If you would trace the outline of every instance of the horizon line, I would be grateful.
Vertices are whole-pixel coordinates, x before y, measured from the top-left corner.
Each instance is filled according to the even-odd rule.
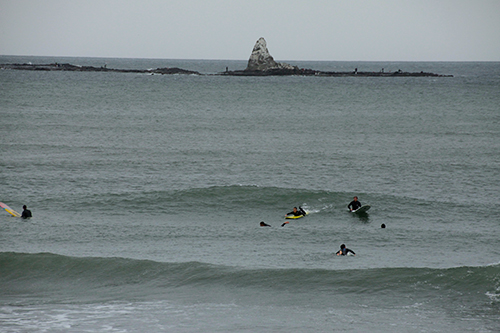
[[[134,57],[118,56],[120,57],[112,56],[79,56],[71,55],[73,56],[63,55],[30,55],[0,54],[0,57],[36,57],[59,58],[80,58],[103,59],[133,59],[156,60],[181,60],[204,61],[229,61],[248,62],[248,59],[226,59],[204,58],[169,58],[147,57]],[[396,62],[400,63],[409,62],[453,62],[457,63],[474,62],[500,62],[500,60],[306,60],[286,59],[284,60],[276,60],[279,62],[291,62],[295,61],[300,62]]]

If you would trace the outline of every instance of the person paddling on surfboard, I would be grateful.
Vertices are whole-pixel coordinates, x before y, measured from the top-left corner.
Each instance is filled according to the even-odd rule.
[[[353,201],[350,202],[348,206],[348,208],[351,212],[356,210],[360,208],[362,206],[361,202],[358,201],[358,197],[356,196],[354,196]]]
[[[290,215],[299,216],[305,216],[306,214],[306,213],[299,205],[299,209],[296,208],[298,207],[294,207],[292,212],[287,213],[285,216],[285,217]]]
[[[347,255],[349,253],[353,253],[351,254],[355,255],[355,252],[347,248],[346,248],[345,244],[341,244],[343,245],[340,245],[340,249],[337,253],[336,251],[336,255]]]

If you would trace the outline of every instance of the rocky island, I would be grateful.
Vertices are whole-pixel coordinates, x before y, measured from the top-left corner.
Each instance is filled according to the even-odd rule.
[[[200,75],[200,73],[196,71],[185,70],[178,68],[162,68],[142,70],[140,69],[119,69],[107,68],[107,66],[98,67],[90,66],[79,66],[66,63],[62,64],[58,63],[44,64],[0,64],[0,69],[26,70],[39,71],[67,71],[90,72],[107,72],[130,73],[160,74],[191,74]]]
[[[318,76],[341,77],[351,76],[354,77],[451,77],[454,75],[446,75],[424,72],[405,72],[401,70],[393,72],[370,72],[358,71],[357,67],[353,71],[345,72],[322,71],[311,69],[305,69],[285,63],[276,62],[267,49],[267,44],[264,38],[260,37],[255,44],[247,64],[247,68],[243,70],[227,71],[209,75],[231,76]],[[208,75],[200,73],[196,71],[182,69],[176,67],[172,68],[140,69],[113,69],[106,66],[97,67],[89,66],[79,66],[65,63],[65,64],[54,63],[50,64],[0,64],[1,69],[23,70],[44,71],[68,71],[91,72],[107,72],[130,73],[159,74],[165,75],[172,74],[201,75]]]
[[[410,76],[414,77],[423,76],[427,77],[431,76],[438,77],[452,77],[452,75],[442,75],[433,73],[419,72],[405,72],[400,70],[393,72],[368,72],[358,71],[357,67],[353,71],[347,72],[319,71],[312,69],[303,69],[289,64],[276,62],[267,49],[267,44],[264,38],[260,37],[254,47],[245,70],[229,71],[219,74],[223,75],[240,76],[288,76],[292,75],[313,76],[333,76],[338,77],[351,76],[368,77],[366,76],[381,77],[395,77]]]

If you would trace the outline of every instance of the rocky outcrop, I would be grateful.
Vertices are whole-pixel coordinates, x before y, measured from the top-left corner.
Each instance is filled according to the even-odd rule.
[[[244,76],[288,76],[292,75],[309,76],[348,77],[358,77],[452,77],[454,75],[446,75],[424,72],[405,72],[401,70],[393,72],[365,72],[356,70],[348,72],[341,72],[321,71],[310,69],[306,69],[274,62],[278,65],[264,70],[244,70],[228,71],[222,72],[214,75]],[[182,69],[177,67],[167,68],[145,69],[115,69],[104,66],[100,67],[86,66],[79,66],[65,63],[39,64],[0,64],[0,69],[5,70],[55,71],[93,72],[130,73],[157,74],[171,75],[174,74],[197,75],[212,75],[214,74],[202,74],[196,71]]]
[[[173,68],[159,68],[151,70],[148,71],[152,73],[153,74],[165,74],[163,75],[170,74],[176,74],[195,75],[201,75],[199,72],[190,70],[187,70],[175,67],[171,67]]]
[[[200,75],[200,73],[196,71],[187,70],[175,67],[171,68],[162,68],[142,70],[143,69],[118,69],[108,68],[105,66],[98,67],[90,66],[79,66],[66,63],[36,64],[28,64],[25,63],[21,64],[0,64],[0,69],[28,70],[37,71],[67,71],[90,72],[107,72],[130,73],[159,74],[177,74],[196,75]]]
[[[284,63],[280,63],[276,62],[269,52],[267,48],[267,44],[264,38],[262,37],[257,40],[249,59],[247,67],[244,71],[277,71],[288,70],[293,71],[297,69],[297,67]]]
[[[402,77],[406,76],[419,77],[451,77],[454,75],[442,75],[433,73],[419,72],[404,72],[400,70],[391,73],[382,71],[378,72],[368,72],[358,71],[357,68],[349,72],[342,72],[322,71],[311,69],[306,69],[284,63],[277,63],[268,51],[266,40],[262,37],[256,43],[248,62],[247,68],[243,70],[228,71],[220,73],[218,75],[241,76],[288,76],[292,75],[309,76],[347,77],[345,76],[360,77]]]
[[[306,69],[284,63],[276,62],[267,49],[267,44],[264,38],[261,37],[256,43],[248,62],[247,68],[243,70],[229,71],[226,66],[226,71],[216,74],[202,74],[196,71],[187,70],[178,68],[162,68],[142,70],[140,69],[113,69],[106,66],[97,67],[89,66],[78,66],[70,64],[62,64],[58,63],[46,64],[0,64],[0,69],[28,70],[45,71],[76,71],[99,72],[141,73],[148,74],[166,74],[207,75],[240,76],[283,76],[298,75],[302,76],[355,77],[451,77],[454,75],[443,75],[432,73],[422,72],[405,72],[401,70],[393,72],[384,72],[384,70],[377,72],[370,72],[358,71],[357,67],[353,71],[345,72],[322,71],[311,69]]]

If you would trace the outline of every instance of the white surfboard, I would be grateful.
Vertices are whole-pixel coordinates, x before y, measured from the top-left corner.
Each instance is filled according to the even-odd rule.
[[[364,213],[370,209],[372,207],[369,205],[364,205],[362,206],[356,210],[353,210],[352,213],[356,213],[361,214],[359,213]]]

